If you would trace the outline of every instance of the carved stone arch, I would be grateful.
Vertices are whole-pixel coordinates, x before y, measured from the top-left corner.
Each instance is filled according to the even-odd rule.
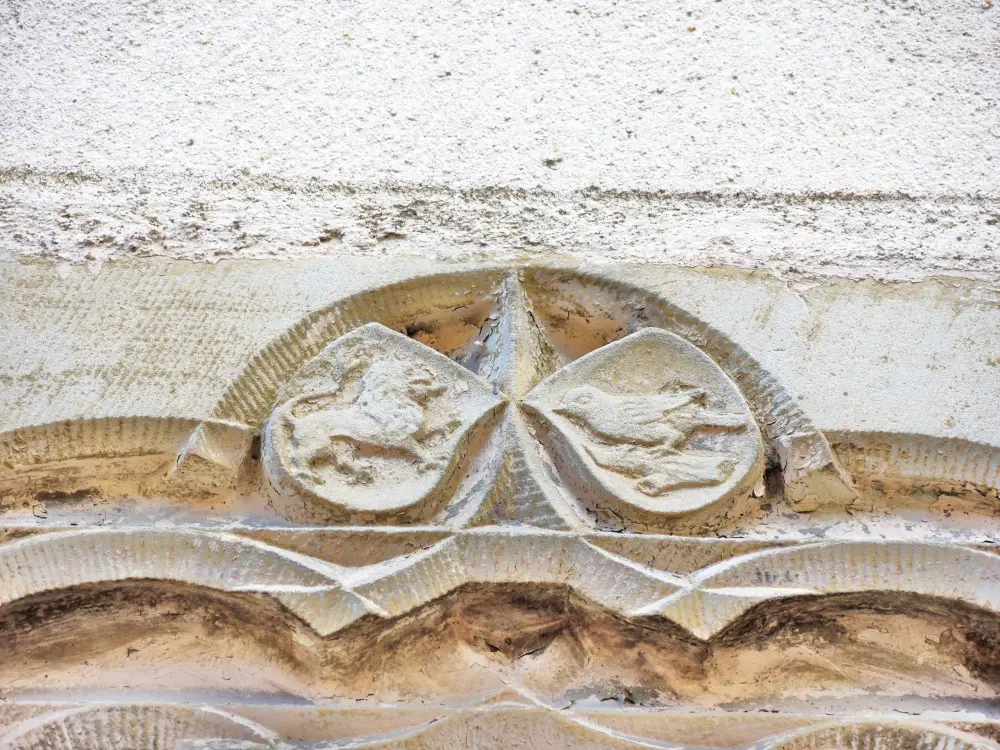
[[[926,542],[856,541],[828,541],[757,551],[713,564],[691,576],[691,587],[640,609],[641,614],[657,614],[667,617],[701,638],[712,638],[761,602],[799,597],[820,597],[862,592],[890,592],[957,600],[993,612],[1000,611],[1000,599],[990,584],[1000,575],[1000,556],[968,547]]]
[[[422,277],[350,297],[308,315],[257,354],[228,389],[214,410],[214,418],[257,429],[279,401],[283,385],[346,333],[373,322],[388,326],[446,355],[519,400],[532,386],[564,365],[638,330],[655,327],[675,334],[710,358],[733,382],[746,399],[773,455],[780,461],[785,487],[796,497],[811,491],[836,504],[855,497],[844,474],[840,471],[826,441],[782,386],[736,343],[682,309],[647,290],[605,280],[595,274],[531,269],[494,268]],[[523,472],[518,467],[538,462],[524,451],[525,433],[513,411],[505,419],[498,449],[512,454],[512,463],[505,462],[493,484],[508,484],[507,495],[520,497],[520,512],[566,529],[586,525],[586,511],[565,505],[545,483],[544,471]],[[487,524],[496,516],[496,499],[466,500],[469,510],[452,517]],[[567,324],[556,319],[558,310],[588,321],[589,337],[567,343]],[[306,506],[289,511],[295,518],[320,520]],[[637,522],[658,524],[656,513],[636,516]],[[354,512],[346,507],[330,518],[350,518]],[[744,483],[736,488],[745,496],[750,487]],[[428,518],[426,507],[418,517]]]
[[[197,530],[163,531],[151,539],[143,529],[88,529],[35,534],[0,546],[0,606],[34,595],[82,585],[141,579],[199,585],[224,592],[255,592],[271,595],[321,635],[332,632],[370,612],[367,603],[341,586],[334,566],[242,536]]]

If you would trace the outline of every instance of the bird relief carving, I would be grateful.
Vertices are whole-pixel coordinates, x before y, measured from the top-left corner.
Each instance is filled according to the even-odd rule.
[[[707,406],[707,391],[684,384],[671,384],[657,392],[646,394],[615,395],[590,385],[579,386],[566,392],[555,412],[564,415],[588,434],[583,448],[598,466],[635,479],[639,491],[654,498],[678,487],[712,485],[724,481],[735,466],[729,453],[692,447],[691,439],[706,430],[746,430],[748,420],[745,414],[716,411]]]
[[[434,504],[444,493],[462,444],[475,425],[504,400],[480,379],[438,352],[378,324],[367,324],[334,342],[308,364],[282,392],[287,399],[276,408],[265,429],[265,469],[274,485],[301,493],[328,511],[332,518],[348,518],[355,513],[389,514]]]
[[[755,419],[737,386],[704,352],[676,335],[649,327],[578,358],[540,383],[523,401],[524,409],[540,423],[539,436],[554,456],[565,484],[590,507],[611,508],[621,516],[641,516],[644,521],[688,513],[750,489],[762,473],[763,447]]]

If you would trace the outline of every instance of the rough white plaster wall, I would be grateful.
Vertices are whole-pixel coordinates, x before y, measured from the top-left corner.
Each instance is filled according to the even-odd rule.
[[[374,183],[385,180],[475,185],[710,190],[735,186],[775,191],[821,190],[943,192],[995,192],[1000,139],[988,130],[997,128],[997,12],[984,11],[980,0],[890,2],[765,0],[756,2],[543,1],[527,2],[237,0],[232,2],[54,2],[7,0],[3,158],[8,164],[105,170],[143,166],[208,173],[244,168],[335,181]],[[543,160],[561,158],[553,170]]]
[[[652,259],[896,277],[945,272],[992,276],[997,271],[1000,132],[1000,11],[977,0],[862,0],[669,2],[622,0],[506,2],[236,0],[225,2],[0,0],[0,251],[79,261],[151,253],[202,259],[330,254],[419,254],[458,259],[564,255],[589,260]]]

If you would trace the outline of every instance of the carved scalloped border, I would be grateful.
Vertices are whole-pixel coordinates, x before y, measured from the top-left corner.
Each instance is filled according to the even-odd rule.
[[[0,605],[33,595],[83,584],[143,579],[178,581],[224,591],[266,593],[278,599],[321,635],[329,634],[370,612],[366,603],[340,586],[333,565],[240,536],[225,533],[171,530],[159,531],[98,529],[33,535],[0,546]]]
[[[448,716],[438,721],[375,738],[356,738],[349,747],[368,750],[420,750],[431,747],[446,748],[474,747],[501,750],[521,731],[530,737],[533,747],[568,746],[600,750],[630,750],[637,748],[677,750],[678,745],[620,733],[602,726],[542,709],[472,711]],[[945,725],[923,721],[877,720],[861,720],[810,726],[797,731],[760,740],[745,750],[814,750],[838,747],[871,750],[997,750],[1000,745],[986,738],[957,730]],[[183,748],[207,750],[304,750],[315,745],[305,743],[237,744],[220,741],[193,741],[182,744]]]
[[[72,706],[53,710],[34,703],[26,707],[40,712],[9,725],[0,738],[0,750],[71,750],[82,745],[95,748],[143,747],[263,750],[293,750],[317,745],[285,740],[264,721],[210,706],[187,706],[169,703],[127,703],[111,706]],[[560,745],[572,740],[573,746],[624,750],[634,748],[677,748],[677,744],[645,735],[648,720],[662,715],[641,710],[615,710],[613,727],[603,723],[609,711],[557,711],[513,695],[514,703],[494,705],[494,699],[464,710],[443,708],[437,717],[388,731],[350,736],[349,745],[356,748],[467,747],[477,730],[484,733],[478,739],[508,741],[515,727],[530,731],[532,740],[544,739]],[[809,715],[774,717],[764,722],[754,715],[709,713],[684,714],[685,724],[692,727],[753,725],[746,733],[758,738],[749,745],[726,745],[754,750],[810,750],[817,747],[862,747],[874,750],[999,750],[1000,745],[984,736],[955,727],[959,715],[939,715],[933,721],[886,716],[833,720],[826,716]],[[304,718],[301,707],[268,707],[263,715],[272,717],[291,714],[278,723],[288,724],[292,717]],[[380,715],[400,713],[396,707],[366,711],[362,724],[370,724]],[[636,731],[622,732],[622,728],[634,723]],[[661,720],[676,721],[668,711]],[[313,708],[322,715],[328,709]],[[348,716],[359,713],[348,709]]]
[[[388,619],[405,614],[468,583],[555,583],[568,585],[585,598],[623,616],[661,616],[678,624],[702,640],[710,639],[761,601],[800,596],[817,596],[851,592],[890,591],[955,599],[1000,613],[1000,556],[968,547],[929,542],[867,541],[831,541],[759,550],[716,563],[688,576],[652,569],[599,548],[582,537],[553,532],[492,530],[488,533],[467,532],[442,540],[419,552],[373,565],[346,568],[230,533],[185,531],[87,530],[32,535],[0,546],[0,605],[35,594],[88,583],[144,579],[178,581],[233,592],[252,592],[272,595],[324,637],[371,613]],[[525,546],[534,554],[524,556]]]

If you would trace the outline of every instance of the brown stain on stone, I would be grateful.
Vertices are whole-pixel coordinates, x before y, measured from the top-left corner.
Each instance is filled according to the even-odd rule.
[[[110,689],[121,684],[191,692],[233,689],[259,694],[289,693],[310,699],[398,700],[431,696],[446,702],[492,692],[502,685],[519,684],[545,697],[588,697],[649,705],[719,706],[773,700],[793,700],[807,693],[820,701],[874,690],[876,694],[991,699],[1000,691],[1000,617],[970,605],[936,597],[881,592],[793,598],[759,604],[711,640],[703,641],[660,617],[621,618],[558,584],[469,584],[391,620],[369,615],[325,640],[271,598],[260,594],[218,592],[195,586],[148,580],[77,586],[22,599],[0,610],[0,679],[7,695],[40,690]]]
[[[113,686],[117,678],[111,677],[102,686],[102,671],[123,673],[121,683],[151,683],[150,677],[156,669],[168,675],[173,671],[179,689],[196,689],[199,683],[223,685],[217,667],[233,659],[239,672],[249,663],[262,680],[253,687],[264,692],[316,677],[312,674],[319,638],[272,598],[258,594],[221,592],[198,586],[160,581],[132,580],[113,583],[87,584],[24,598],[0,609],[0,672],[4,693],[26,688],[63,690]],[[282,676],[268,685],[268,673]]]

